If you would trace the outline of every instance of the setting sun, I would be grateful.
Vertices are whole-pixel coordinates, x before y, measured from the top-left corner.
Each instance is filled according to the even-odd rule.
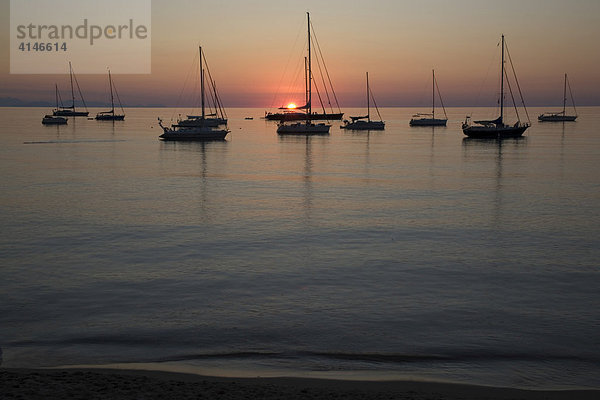
[[[295,105],[297,104],[291,103],[287,105],[287,108],[290,109],[294,109],[298,106]]]

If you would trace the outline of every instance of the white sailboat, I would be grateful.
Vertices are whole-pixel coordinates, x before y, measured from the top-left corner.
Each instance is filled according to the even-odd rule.
[[[99,120],[113,120],[111,121],[120,120],[124,120],[125,114],[117,92],[115,87],[114,91],[117,95],[117,99],[118,99],[122,114],[115,114],[113,89],[114,85],[112,81],[110,70],[108,70],[109,84],[110,88],[111,102],[111,110],[107,111],[99,112],[94,119]]]
[[[339,127],[343,129],[356,130],[385,130],[385,122],[381,120],[381,116],[378,109],[369,86],[369,76],[367,71],[366,73],[366,86],[367,108],[367,115],[363,116],[354,117],[350,117],[352,121],[345,120],[343,125]],[[373,98],[373,102],[380,120],[376,121],[371,120],[370,115],[370,99]]]
[[[487,120],[471,121],[470,116],[467,116],[462,126],[463,133],[470,138],[489,139],[498,139],[520,137],[530,126],[530,122],[521,122],[517,111],[517,122],[512,125],[504,124],[504,96],[505,92],[504,88],[505,78],[505,42],[504,35],[502,35],[501,48],[502,46],[501,69],[500,107],[500,116],[494,120]],[[509,80],[507,81],[512,98],[512,91]],[[516,83],[520,93],[520,88],[517,81]],[[516,104],[514,109],[517,110]]]
[[[175,124],[170,127],[163,127],[162,120],[158,117],[159,125],[163,130],[163,134],[158,137],[164,140],[196,141],[209,140],[223,140],[230,131],[226,128],[219,128],[219,123],[212,118],[206,113],[205,98],[205,72],[203,66],[203,52],[201,47],[199,47],[200,61],[200,79],[201,101],[201,116],[188,116],[189,123],[181,123]]]
[[[568,81],[567,75],[565,72],[564,79],[563,104],[563,110],[559,112],[544,113],[538,116],[538,120],[541,122],[570,122],[575,121],[578,116],[573,97],[570,85]],[[576,115],[566,115],[566,106],[567,98],[566,93],[568,88],[575,114]]]
[[[437,83],[435,76],[435,72],[433,69],[432,72],[433,79],[432,86],[432,113],[421,113],[415,114],[408,124],[411,126],[446,126],[447,120],[447,116],[446,112]],[[445,118],[435,118],[435,98],[436,88],[441,103]]]
[[[331,125],[323,123],[313,123],[311,119],[312,109],[311,105],[312,101],[312,71],[311,38],[311,33],[310,16],[307,11],[308,43],[308,53],[305,80],[307,102],[306,106],[296,108],[306,111],[306,120],[303,122],[288,123],[286,124],[284,120],[279,123],[277,130],[277,134],[328,134],[330,129]]]

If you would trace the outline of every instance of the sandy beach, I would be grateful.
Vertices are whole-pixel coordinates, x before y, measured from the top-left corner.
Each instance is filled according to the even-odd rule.
[[[0,369],[0,391],[2,399],[220,399],[227,400],[250,399],[374,399],[413,399],[417,400],[432,399],[445,400],[464,399],[596,399],[600,397],[600,391],[589,390],[575,391],[534,391],[442,383],[394,381],[374,382],[327,380],[299,378],[226,378],[158,371],[101,369]]]

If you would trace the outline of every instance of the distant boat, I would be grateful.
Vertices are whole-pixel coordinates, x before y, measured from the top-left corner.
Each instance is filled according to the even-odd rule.
[[[385,122],[382,121],[377,107],[373,98],[373,102],[377,111],[377,113],[380,119],[379,121],[372,121],[370,118],[370,99],[373,97],[370,89],[369,85],[369,81],[368,72],[366,74],[366,86],[367,108],[367,116],[350,117],[352,121],[345,120],[343,125],[339,128],[353,130],[385,130]]]
[[[433,79],[432,86],[432,113],[421,113],[415,114],[408,124],[411,126],[446,126],[447,120],[447,115],[445,110],[437,82],[435,78],[435,72],[433,69],[432,72]],[[435,118],[435,97],[436,87],[444,113],[445,118]]]
[[[280,120],[277,130],[277,134],[329,134],[329,132],[331,125],[323,123],[314,124],[312,121],[313,117],[312,112],[312,84],[313,78],[312,74],[311,33],[310,15],[307,11],[308,52],[308,56],[305,60],[305,72],[306,104],[296,109],[305,110],[304,118],[305,122],[299,122],[288,124],[285,123],[287,119]]]
[[[114,101],[113,87],[114,87],[111,76],[110,69],[108,72],[110,90],[111,100],[111,110],[107,111],[99,112],[94,119],[99,120],[124,120],[125,114],[117,92],[115,87],[114,91],[117,95],[117,99],[118,99],[122,114],[115,114]]]
[[[567,75],[565,72],[564,79],[563,104],[563,109],[561,112],[547,113],[542,114],[538,116],[538,120],[542,122],[568,122],[575,121],[578,116],[573,97],[570,85],[568,81]],[[575,114],[576,115],[566,115],[566,106],[567,98],[566,93],[568,88]]]
[[[201,47],[199,47],[200,61],[200,75],[201,81],[200,85],[201,95],[201,115],[197,116],[188,116],[188,120],[180,121],[170,127],[164,127],[159,117],[159,125],[163,130],[163,134],[158,137],[164,140],[195,141],[218,140],[223,140],[230,131],[226,128],[220,128],[217,126],[222,125],[222,120],[227,121],[226,119],[207,114],[205,108],[205,72],[203,66],[203,52]],[[213,99],[217,97],[215,84],[209,74],[209,79],[214,90]],[[222,116],[224,116],[224,109],[223,112]]]
[[[508,125],[504,123],[504,98],[505,64],[505,42],[504,35],[502,35],[502,43],[501,77],[500,100],[500,116],[494,120],[486,120],[472,121],[468,115],[462,126],[463,133],[470,138],[494,139],[511,138],[522,136],[526,129],[530,127],[530,122],[524,123],[520,122],[519,117],[517,112],[517,122],[513,125]],[[509,88],[512,98],[512,90],[509,82]],[[517,87],[520,93],[520,88],[517,80]]]
[[[73,71],[72,66],[70,61],[69,63],[70,85],[71,86],[72,102],[71,106],[58,106],[53,112],[53,116],[88,116],[90,111],[87,111],[87,107],[76,78]],[[79,95],[85,107],[86,111],[77,111],[75,104],[75,95],[73,82],[74,80],[78,90]]]

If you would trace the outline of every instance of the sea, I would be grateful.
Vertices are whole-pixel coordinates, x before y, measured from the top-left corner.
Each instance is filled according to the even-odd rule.
[[[412,379],[534,389],[600,388],[600,107],[581,107],[576,123],[540,123],[535,116],[549,109],[528,109],[533,124],[521,139],[473,140],[463,136],[460,126],[467,113],[476,118],[495,118],[495,108],[448,108],[448,127],[408,127],[411,115],[424,109],[381,108],[385,131],[356,132],[339,129],[340,121],[333,122],[329,136],[277,136],[275,122],[263,120],[265,109],[228,109],[230,132],[224,142],[162,142],[157,117],[169,123],[192,110],[127,108],[125,121],[110,122],[70,117],[67,126],[43,126],[40,119],[50,110],[39,108],[0,108],[0,354],[2,367],[47,367],[85,365],[142,366],[228,376],[287,376],[377,380]],[[363,109],[345,109],[346,116],[365,113]]]

